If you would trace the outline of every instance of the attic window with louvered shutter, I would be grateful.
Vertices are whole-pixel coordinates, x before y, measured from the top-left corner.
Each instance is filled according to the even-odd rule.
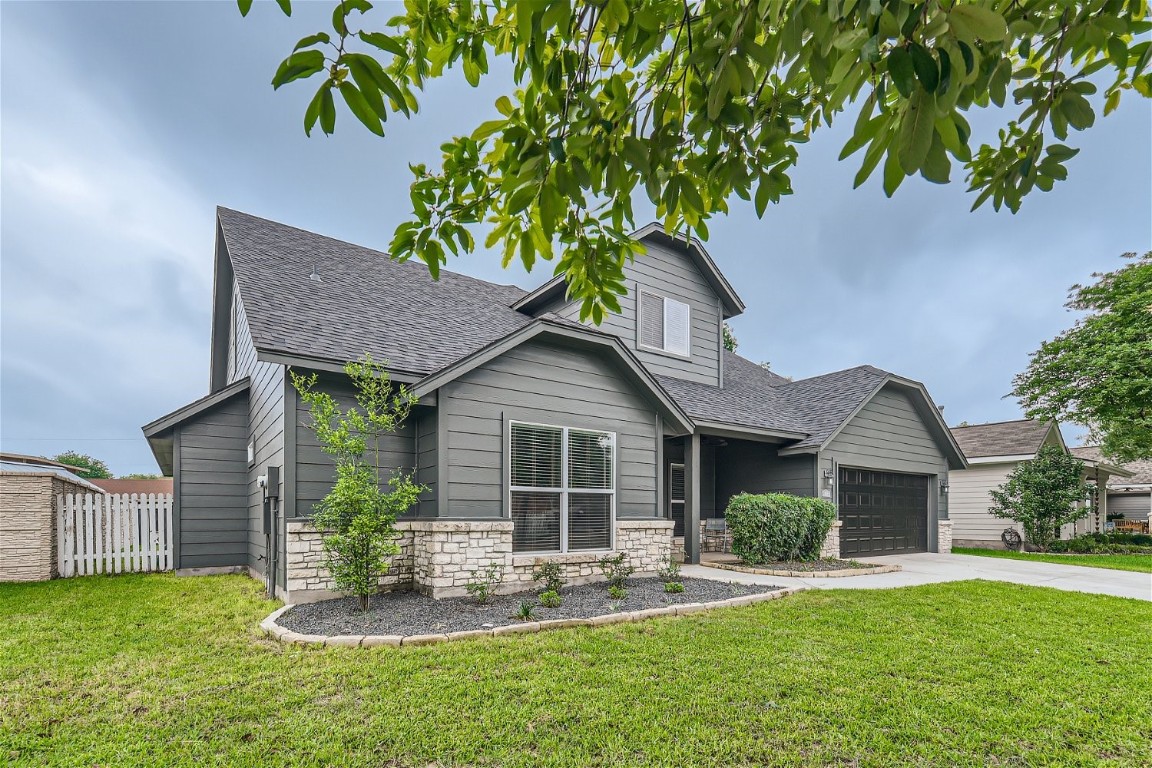
[[[520,552],[562,552],[608,550],[612,548],[615,504],[615,433],[512,422],[509,437],[509,478],[510,516],[514,523],[513,550]]]
[[[683,356],[690,355],[690,307],[686,303],[652,293],[641,291],[639,302],[639,343],[642,348],[648,348]]]

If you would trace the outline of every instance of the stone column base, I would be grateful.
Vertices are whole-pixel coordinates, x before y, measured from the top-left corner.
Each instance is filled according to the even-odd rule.
[[[842,525],[842,521],[836,519],[833,523],[825,539],[820,552],[820,558],[825,559],[829,558],[836,559],[840,559],[840,533]]]
[[[938,547],[937,552],[943,554],[951,553],[953,544],[953,521],[949,520],[940,520],[938,523]]]

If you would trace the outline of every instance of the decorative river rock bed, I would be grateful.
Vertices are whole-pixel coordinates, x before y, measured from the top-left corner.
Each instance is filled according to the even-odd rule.
[[[739,584],[706,579],[682,578],[684,593],[665,593],[662,581],[656,578],[628,579],[626,598],[613,601],[604,582],[568,587],[562,590],[563,604],[553,609],[540,605],[535,593],[527,592],[492,596],[484,605],[469,597],[434,600],[416,592],[389,592],[373,597],[370,610],[361,613],[354,598],[344,598],[286,607],[270,615],[261,627],[282,641],[339,646],[420,645],[449,640],[580,626],[593,626],[689,613],[721,607],[745,605],[790,594],[798,590],[768,585]],[[525,622],[516,617],[523,601],[532,602],[534,618]]]

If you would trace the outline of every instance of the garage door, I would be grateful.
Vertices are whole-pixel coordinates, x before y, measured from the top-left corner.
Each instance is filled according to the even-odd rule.
[[[841,557],[863,556],[927,551],[928,476],[842,468],[840,476]]]

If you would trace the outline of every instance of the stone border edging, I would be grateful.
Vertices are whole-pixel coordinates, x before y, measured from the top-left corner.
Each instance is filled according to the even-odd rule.
[[[801,571],[779,570],[724,563],[708,563],[706,567],[743,573],[784,577],[815,578],[834,578],[891,573],[901,571],[903,567],[897,564],[881,565],[865,568],[853,568],[823,571]]]
[[[679,616],[722,608],[745,606],[785,597],[811,588],[803,586],[780,589],[770,592],[749,594],[707,603],[689,603],[636,611],[601,615],[589,618],[571,618],[525,622],[488,629],[467,630],[441,634],[399,635],[342,635],[332,636],[300,634],[286,629],[275,621],[294,605],[289,604],[277,609],[261,622],[260,627],[267,635],[280,642],[314,646],[335,647],[373,647],[382,646],[403,647],[429,645],[445,642],[582,627],[595,627],[621,623],[628,623],[666,616]]]

